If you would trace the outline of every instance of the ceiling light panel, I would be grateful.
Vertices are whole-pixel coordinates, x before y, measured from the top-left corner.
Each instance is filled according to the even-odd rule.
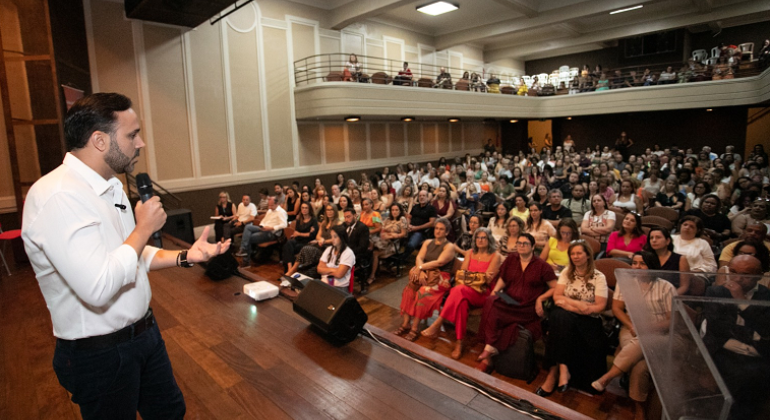
[[[441,15],[442,14],[453,11],[458,9],[458,6],[444,1],[438,1],[433,3],[426,5],[418,7],[417,11],[433,16]]]

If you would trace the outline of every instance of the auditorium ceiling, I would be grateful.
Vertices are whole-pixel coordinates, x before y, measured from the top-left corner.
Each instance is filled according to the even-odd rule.
[[[374,21],[418,32],[433,37],[435,47],[440,50],[463,44],[483,46],[486,62],[506,59],[531,60],[599,49],[617,44],[617,39],[672,29],[685,28],[693,32],[711,31],[717,33],[723,28],[770,20],[770,1],[764,0],[492,0],[446,0],[459,6],[459,10],[432,17],[415,10],[433,0],[292,0],[328,10],[332,29],[341,29],[352,24]],[[610,12],[639,5],[643,8],[611,15]]]

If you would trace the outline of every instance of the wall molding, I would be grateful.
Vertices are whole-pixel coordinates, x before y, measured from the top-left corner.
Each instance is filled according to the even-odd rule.
[[[15,213],[17,210],[15,196],[2,196],[0,199],[0,214]]]
[[[279,169],[246,172],[237,174],[223,174],[193,178],[189,178],[161,181],[162,186],[172,192],[183,192],[222,187],[234,187],[238,185],[294,178],[299,175],[296,168],[283,168]],[[472,149],[454,152],[425,154],[418,157],[412,156],[404,157],[398,157],[342,162],[331,164],[325,164],[311,165],[302,167],[302,176],[313,175],[320,175],[355,170],[363,170],[385,166],[395,166],[412,160],[421,161],[436,161],[442,157],[448,158],[462,157],[467,153],[477,155],[483,152],[483,148]],[[345,135],[347,140],[347,128],[345,128]]]
[[[267,27],[278,29],[284,29],[284,30],[288,29],[289,23],[287,20],[280,20],[266,17],[262,17],[260,20],[261,25]]]

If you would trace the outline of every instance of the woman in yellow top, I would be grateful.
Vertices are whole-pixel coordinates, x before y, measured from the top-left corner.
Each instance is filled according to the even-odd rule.
[[[530,211],[527,207],[527,201],[524,195],[519,194],[514,198],[514,202],[515,206],[510,212],[510,216],[515,216],[524,221],[528,220]]]
[[[570,218],[560,220],[557,229],[556,236],[549,239],[548,246],[544,247],[540,257],[553,267],[556,272],[560,271],[569,264],[569,257],[568,250],[571,242],[579,238],[578,228],[576,222]]]

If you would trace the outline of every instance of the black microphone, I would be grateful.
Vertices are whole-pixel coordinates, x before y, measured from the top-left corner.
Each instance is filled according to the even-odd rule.
[[[136,182],[137,188],[140,198],[143,203],[150,199],[154,194],[152,183],[148,174],[144,173],[139,173],[136,177]],[[155,231],[152,236],[155,246],[160,248],[162,247],[161,232],[159,231]]]

